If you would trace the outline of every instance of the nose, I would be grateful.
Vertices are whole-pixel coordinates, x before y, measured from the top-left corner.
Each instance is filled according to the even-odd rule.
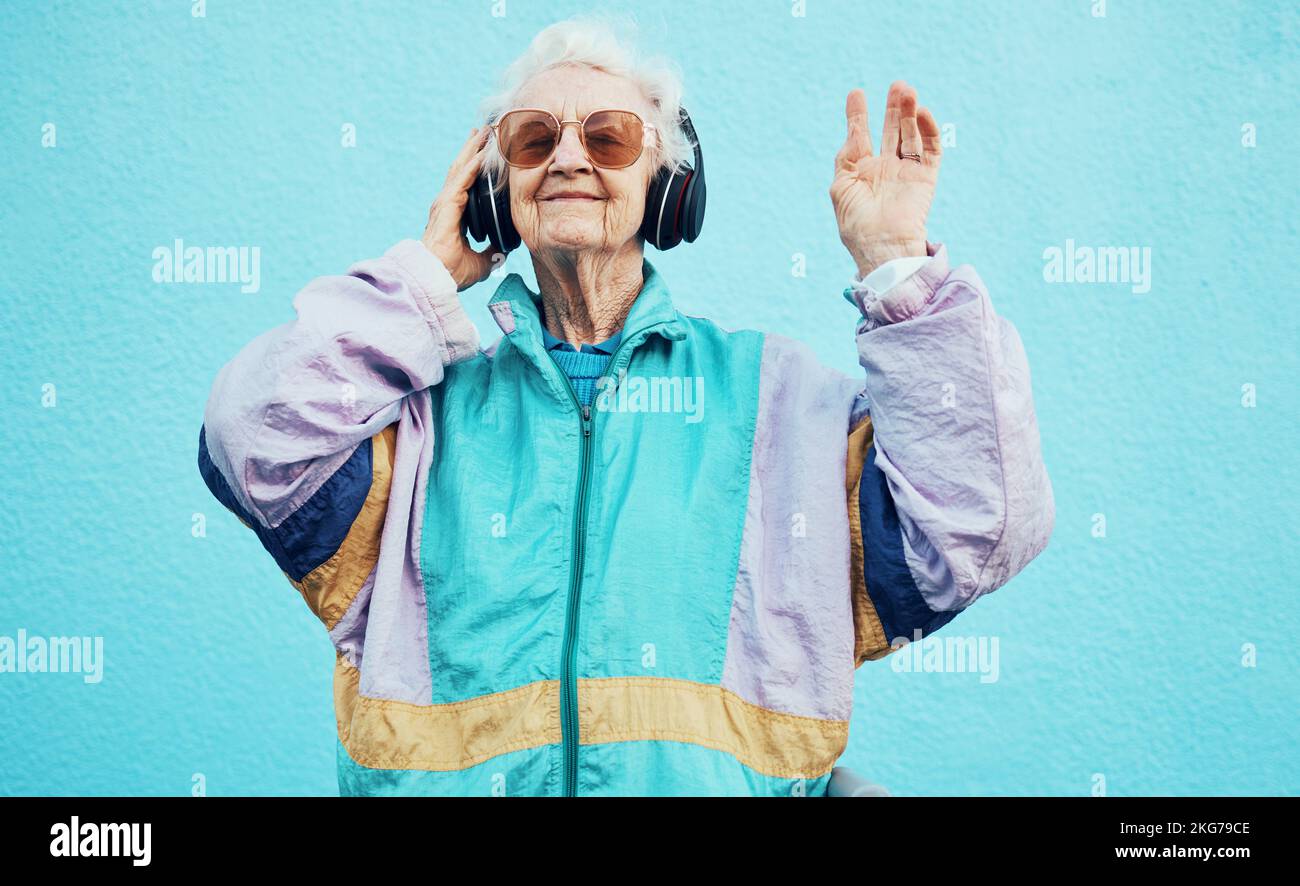
[[[551,163],[551,170],[568,174],[573,174],[580,171],[591,171],[591,166],[582,145],[577,124],[567,125],[562,126],[561,136]]]

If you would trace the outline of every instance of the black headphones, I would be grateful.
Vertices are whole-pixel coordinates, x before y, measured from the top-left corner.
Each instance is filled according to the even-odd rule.
[[[639,232],[648,242],[664,252],[683,241],[694,242],[701,231],[706,201],[706,188],[701,148],[691,120],[685,109],[681,107],[679,121],[694,148],[694,167],[683,172],[673,172],[668,168],[660,169],[650,184],[647,194],[644,218]],[[496,251],[505,254],[518,247],[522,240],[512,221],[508,183],[493,195],[493,178],[484,170],[469,189],[467,206],[462,219],[462,227],[476,242],[488,238]]]

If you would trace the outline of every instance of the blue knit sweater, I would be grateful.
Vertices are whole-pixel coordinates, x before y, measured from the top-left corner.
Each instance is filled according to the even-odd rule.
[[[543,326],[542,330],[545,347],[558,366],[570,380],[580,402],[584,405],[591,405],[596,389],[596,382],[604,372],[621,339],[621,329],[608,339],[595,345],[581,344],[581,350],[575,350],[570,344],[555,337]]]

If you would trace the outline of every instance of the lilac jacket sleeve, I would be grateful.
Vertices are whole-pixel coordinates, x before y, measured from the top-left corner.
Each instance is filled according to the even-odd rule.
[[[851,414],[848,477],[858,663],[888,655],[896,639],[915,640],[939,628],[979,597],[1002,586],[1045,548],[1054,524],[1054,498],[1042,458],[1026,356],[1014,325],[995,313],[984,284],[970,265],[949,269],[945,247],[931,244],[929,261],[882,296],[857,282],[843,294],[862,311],[856,339],[866,384]]]
[[[215,497],[252,529],[319,618],[332,629],[359,591],[375,563],[392,473],[397,424],[403,399],[441,381],[447,365],[477,354],[479,334],[459,303],[456,284],[442,264],[417,240],[403,240],[380,257],[355,263],[344,275],[317,277],[297,294],[293,303],[297,318],[256,337],[220,370],[211,389],[200,434],[198,462],[201,474]]]

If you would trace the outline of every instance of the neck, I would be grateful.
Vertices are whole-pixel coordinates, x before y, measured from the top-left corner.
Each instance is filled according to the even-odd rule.
[[[615,252],[587,251],[575,253],[534,255],[533,263],[545,314],[544,323],[551,334],[577,348],[582,344],[594,344],[606,340],[621,328],[643,285],[641,242],[634,238]]]

